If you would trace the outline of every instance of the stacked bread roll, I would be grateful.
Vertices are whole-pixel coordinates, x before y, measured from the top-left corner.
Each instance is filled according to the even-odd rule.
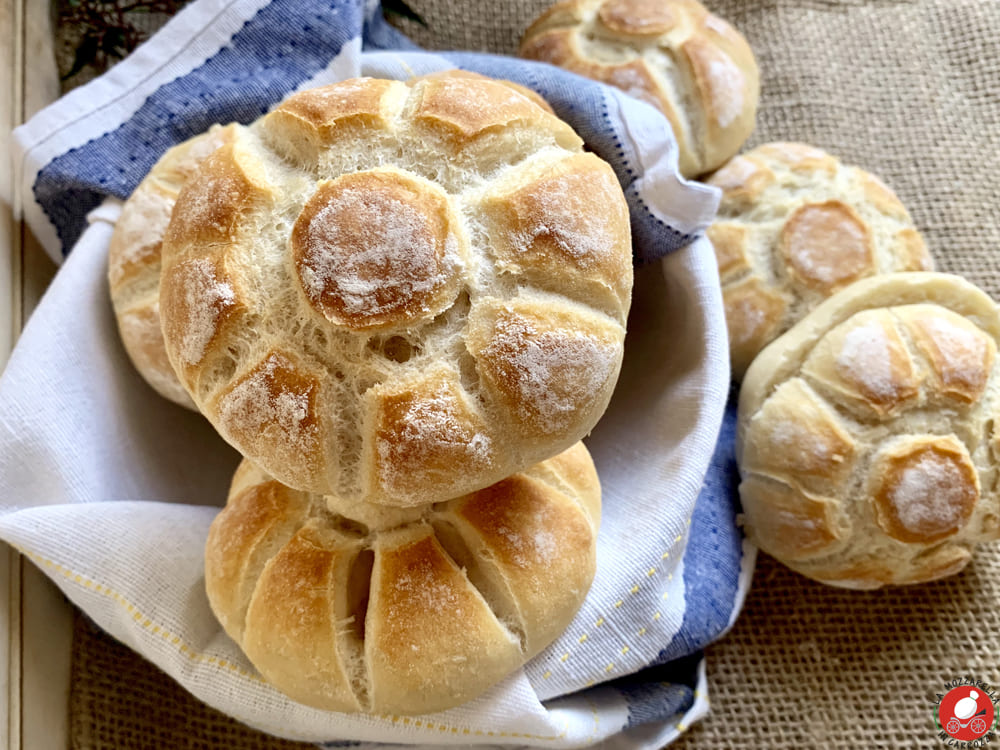
[[[356,79],[295,94],[253,125],[218,128],[167,153],[126,204],[112,243],[108,277],[122,338],[137,368],[162,395],[200,411],[245,458],[206,543],[206,590],[219,621],[265,678],[298,702],[330,710],[413,714],[447,708],[477,696],[551,642],[572,619],[593,580],[601,495],[597,474],[581,440],[605,410],[620,369],[632,279],[628,210],[615,173],[535,96],[513,85],[463,73],[402,81]]]

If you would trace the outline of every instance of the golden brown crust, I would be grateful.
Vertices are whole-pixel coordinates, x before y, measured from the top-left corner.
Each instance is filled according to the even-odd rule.
[[[922,235],[914,228],[904,228],[896,233],[894,240],[894,252],[901,260],[900,271],[933,271],[933,261]]]
[[[876,486],[872,494],[876,524],[891,537],[907,543],[933,543],[954,535],[969,521],[979,497],[978,475],[964,446],[953,437],[936,437],[910,438],[879,453],[875,460],[877,468],[872,472]]]
[[[869,174],[865,176],[862,182],[864,191],[865,199],[874,205],[880,212],[901,220],[909,219],[909,215],[905,207],[893,191],[877,177]]]
[[[244,633],[246,614],[259,574],[265,563],[284,542],[290,539],[295,529],[306,518],[307,506],[298,493],[254,471],[249,463],[245,462],[239,467],[244,474],[250,473],[252,484],[238,492],[236,481],[225,512],[219,515],[211,527],[206,544],[206,584],[215,612],[226,632],[239,641]]]
[[[741,155],[733,158],[714,173],[706,182],[721,189],[723,193],[723,202],[720,206],[720,212],[732,213],[738,210],[745,209],[752,205],[769,185],[776,181],[775,173],[761,163],[746,155]]]
[[[391,102],[393,92],[399,90],[401,84],[387,80],[359,78],[344,81],[336,86],[309,89],[293,94],[277,108],[262,118],[261,129],[283,154],[305,165],[315,165],[322,150],[353,141],[362,143],[366,133],[388,128],[393,112]]]
[[[550,643],[569,623],[585,597],[594,573],[600,494],[596,472],[586,450],[578,443],[565,453],[483,490],[414,512],[369,514],[357,519],[342,514],[350,505],[283,487],[245,461],[236,473],[229,501],[213,522],[206,548],[206,588],[214,613],[264,677],[296,701],[327,710],[409,714],[443,710],[476,697]]]
[[[360,702],[352,689],[351,650],[338,648],[348,637],[341,634],[351,628],[346,602],[351,567],[361,545],[318,526],[306,524],[266,563],[257,581],[248,610],[241,646],[257,668],[275,682],[285,686],[289,697],[329,710],[349,712],[359,710]]]
[[[740,484],[739,492],[746,519],[745,528],[749,536],[762,541],[765,551],[784,561],[799,561],[835,552],[843,543],[850,532],[849,525],[835,500],[812,497],[786,484],[757,475],[751,475]]]
[[[797,142],[771,142],[758,147],[751,152],[765,159],[783,164],[793,171],[806,173],[815,172],[824,172],[832,175],[838,168],[838,161],[829,154],[822,150],[808,144]],[[865,180],[866,186],[870,184],[870,180]]]
[[[385,126],[383,99],[393,85],[393,81],[372,79],[350,79],[335,87],[323,87],[305,90],[290,97],[275,111],[273,118],[292,116],[300,119],[314,128],[318,133],[325,134],[345,125]]]
[[[550,114],[555,115],[554,111],[547,101],[536,92],[518,83],[504,79],[493,78],[472,71],[457,69],[450,69],[426,74],[413,78],[411,83],[426,79],[433,80],[449,78],[484,80],[490,80],[504,85],[519,93]]]
[[[567,143],[578,142],[578,137],[569,126],[540,107],[530,98],[510,87],[492,80],[447,77],[427,80],[419,87],[420,95],[419,102],[412,116],[415,123],[422,124],[460,144],[503,128],[519,127],[530,129],[538,127],[555,132],[559,139]]]
[[[790,483],[796,483],[808,490],[832,494],[843,487],[847,478],[852,473],[858,446],[839,417],[801,380],[792,380],[782,384],[762,406],[756,416],[757,424],[752,424],[744,449],[741,466],[747,471],[778,478]]]
[[[210,257],[187,258],[172,266],[171,271],[162,278],[160,288],[161,331],[166,340],[172,342],[176,355],[173,361],[174,371],[189,388],[196,389],[199,366],[226,345],[223,340],[226,329],[236,327],[246,311],[238,293],[239,286],[234,277],[220,262]]]
[[[128,354],[136,369],[143,377],[159,394],[180,405],[195,409],[194,403],[178,379],[168,358],[163,341],[158,302],[147,302],[116,313],[118,326],[122,341]]]
[[[112,303],[125,349],[140,375],[161,395],[178,404],[192,409],[196,407],[177,377],[169,361],[160,329],[159,298],[162,241],[178,194],[184,183],[202,161],[221,145],[231,140],[236,126],[212,126],[209,131],[173,147],[160,158],[123,206],[110,241],[108,261],[108,278]]]
[[[522,39],[522,45],[526,41],[534,38],[551,28],[569,26],[581,22],[583,18],[580,4],[578,0],[560,0],[541,13],[528,27]]]
[[[453,226],[453,211],[446,195],[433,185],[391,170],[372,171],[343,175],[332,181],[321,181],[296,220],[291,233],[291,252],[300,285],[309,303],[331,322],[356,330],[403,326],[435,316],[453,300],[460,282],[448,244],[459,245]]]
[[[709,183],[723,190],[718,219],[708,230],[720,263],[734,377],[738,379],[761,349],[831,294],[866,277],[882,273],[932,269],[932,261],[921,236],[897,198],[873,175],[842,163],[824,151],[803,143],[780,142],[765,144],[735,158],[712,176]],[[775,308],[777,298],[785,301],[778,320],[763,315],[761,310]]]
[[[779,249],[791,272],[801,283],[826,295],[874,271],[872,240],[866,226],[851,208],[839,201],[828,201],[821,204],[807,204],[800,206],[784,224],[779,239]]]
[[[605,0],[599,8],[597,16],[601,23],[610,30],[625,34],[636,35],[661,35],[675,28],[679,21],[676,13],[669,5],[657,0]]]
[[[425,713],[464,701],[469,669],[476,669],[476,683],[493,684],[522,664],[521,649],[516,639],[495,616],[483,596],[470,585],[463,571],[447,554],[428,525],[385,533],[376,545],[366,651],[373,687],[371,699],[380,712],[403,713]]]
[[[535,654],[560,634],[569,622],[566,613],[574,611],[583,593],[577,571],[594,569],[595,551],[592,542],[596,528],[595,520],[580,512],[581,501],[552,493],[552,487],[538,479],[523,474],[509,478],[456,502],[454,507],[455,523],[466,530],[466,543],[481,560],[480,566],[489,567],[497,588],[502,588],[517,614],[526,652]]]
[[[574,419],[574,404],[610,392],[608,385],[616,380],[619,368],[613,327],[596,320],[584,329],[577,325],[575,309],[553,305],[547,311],[523,300],[506,306],[483,306],[483,315],[474,322],[475,328],[470,338],[470,352],[475,358],[483,385],[507,412],[512,433],[527,441],[536,436],[559,435]]]
[[[240,219],[252,210],[271,201],[272,194],[264,176],[254,165],[252,158],[236,145],[238,141],[234,139],[213,152],[200,166],[196,179],[189,180],[179,195],[164,236],[164,243],[176,248],[202,248],[200,255],[217,245],[229,243],[236,239],[240,231]]]
[[[832,331],[819,344],[803,365],[803,372],[818,382],[822,383],[850,403],[854,403],[880,417],[896,413],[912,405],[920,395],[920,382],[912,359],[901,335],[888,312],[877,310],[870,313],[861,313]]]
[[[292,487],[403,507],[435,501],[488,484],[561,450],[588,432],[606,407],[620,364],[632,282],[630,227],[625,198],[611,168],[584,150],[574,131],[514,87],[482,77],[448,73],[407,82],[355,79],[293,96],[209,157],[179,196],[163,247],[162,323],[169,360],[203,413],[232,445]],[[437,413],[509,447],[482,460],[419,451],[399,420],[410,413]],[[524,377],[507,389],[490,386],[491,372],[521,373],[525,347],[515,348],[488,319],[505,304],[541,327],[531,355],[551,364],[563,358],[537,386]],[[448,372],[449,409],[437,410],[439,372]],[[554,403],[558,415],[545,421],[539,415]],[[406,402],[386,407],[381,396],[404,398]],[[518,361],[503,362],[501,348]],[[494,353],[478,359],[472,350]]]
[[[723,298],[729,336],[731,368],[735,372],[744,372],[757,353],[776,335],[783,322],[788,308],[788,302],[781,294],[768,288],[760,277],[753,276],[723,289]]]
[[[707,228],[706,234],[714,247],[720,276],[725,276],[732,273],[737,273],[747,270],[751,267],[746,251],[748,232],[745,227],[720,223],[716,223]]]
[[[724,20],[709,13],[701,4],[692,0],[574,0],[557,4],[541,15],[525,32],[518,52],[522,57],[544,61],[616,87],[661,109],[669,121],[679,144],[679,170],[689,178],[711,171],[735,154],[753,129],[759,92],[758,70],[753,54],[743,37]],[[669,64],[652,62],[663,55],[670,59]]]
[[[314,482],[328,474],[321,438],[322,387],[319,373],[311,372],[305,363],[286,352],[272,350],[263,360],[246,372],[238,375],[218,395],[210,406],[217,415],[219,429],[226,438],[242,447],[246,456],[259,463],[278,461],[287,470]]]
[[[630,241],[629,233],[623,230],[629,223],[628,208],[615,175],[609,165],[591,154],[581,154],[561,162],[554,168],[546,168],[525,176],[528,180],[513,186],[509,192],[502,188],[488,198],[485,207],[492,224],[498,266],[504,272],[529,278],[538,288],[557,290],[549,280],[558,279],[560,285],[571,284],[579,290],[573,295],[615,314],[621,310],[630,292],[627,245]]]
[[[996,354],[996,344],[988,335],[960,316],[926,308],[915,308],[903,312],[902,316],[919,350],[929,363],[938,385],[939,392],[945,396],[966,403],[973,403],[979,400],[984,394]]]
[[[480,477],[494,473],[503,465],[502,444],[462,389],[457,377],[448,370],[439,370],[417,379],[405,388],[393,390],[377,386],[369,392],[369,398],[375,402],[370,411],[375,415],[371,484],[385,495],[413,500],[405,505],[423,504],[427,496],[453,496],[479,487]]]
[[[962,570],[978,542],[1000,538],[1000,484],[996,482],[997,414],[1000,409],[1000,369],[995,354],[1000,335],[1000,309],[985,294],[958,277],[934,273],[883,274],[855,283],[826,300],[760,354],[747,372],[740,393],[737,432],[737,454],[748,534],[759,546],[798,571],[824,583],[861,589],[931,580]]]

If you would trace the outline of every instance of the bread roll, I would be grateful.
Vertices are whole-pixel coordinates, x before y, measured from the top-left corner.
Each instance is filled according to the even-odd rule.
[[[162,239],[178,194],[185,181],[203,160],[221,145],[230,141],[234,130],[233,126],[213,125],[207,133],[196,136],[168,150],[154,166],[125,203],[111,239],[109,251],[109,283],[116,320],[126,351],[139,373],[160,395],[190,409],[197,408],[172,369],[167,356],[160,325],[159,296]],[[552,114],[552,109],[544,99],[529,89],[513,82],[503,80],[499,82],[521,93]],[[492,80],[477,73],[455,69],[429,74],[422,78],[469,78]]]
[[[164,240],[161,319],[169,360],[198,407],[233,446],[280,481],[297,489],[407,507],[443,500],[489,485],[568,447],[588,433],[606,408],[620,368],[632,277],[629,217],[621,187],[609,165],[587,152],[572,129],[508,86],[488,80],[441,77],[410,82],[358,79],[296,94],[207,159],[179,196]]]
[[[961,278],[932,272],[882,275],[856,282],[830,298],[760,353],[747,372],[739,397],[737,455],[742,479],[740,490],[748,535],[760,547],[790,567],[821,582],[855,589],[922,582],[953,574],[966,566],[977,542],[1000,538],[1000,367],[996,355],[1000,332],[1000,311],[988,296]]]
[[[857,167],[846,165],[822,150],[800,143],[768,143],[733,159],[707,181],[724,191],[717,219],[706,232],[715,247],[722,283],[733,373],[738,380],[760,350],[828,296],[856,280],[878,273],[931,270],[934,265],[922,238],[903,204],[877,177]]]
[[[542,14],[525,32],[518,51],[522,57],[547,62],[616,87],[660,109],[669,120],[679,146],[679,171],[688,178],[714,170],[737,152],[753,130],[759,96],[759,74],[754,55],[742,34],[694,0],[563,0]]]
[[[485,489],[441,504],[409,509],[386,508],[291,490],[244,461],[234,478],[227,505],[212,524],[206,547],[206,590],[214,613],[265,679],[294,700],[324,710],[408,715],[442,710],[473,699],[538,653],[565,629],[584,600],[594,575],[601,495],[598,479],[587,450],[579,443],[559,455]]]
[[[215,125],[207,132],[171,148],[160,158],[123,206],[110,241],[108,275],[112,303],[119,331],[126,351],[140,375],[162,396],[187,408],[196,409],[194,403],[179,381],[168,360],[160,327],[159,296],[162,239],[180,188],[200,163],[217,148],[231,139],[235,127]]]

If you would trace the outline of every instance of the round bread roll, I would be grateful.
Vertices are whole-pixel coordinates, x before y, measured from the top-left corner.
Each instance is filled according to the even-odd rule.
[[[769,143],[734,158],[707,181],[723,191],[717,219],[706,232],[714,245],[722,282],[733,374],[739,380],[759,351],[832,293],[859,279],[879,273],[933,270],[932,258],[903,204],[877,177],[856,167],[848,166],[822,150],[800,143]]]
[[[193,410],[197,408],[170,365],[161,331],[159,311],[159,293],[162,241],[176,198],[183,184],[205,158],[233,137],[234,126],[213,125],[208,132],[194,137],[168,150],[154,166],[125,203],[110,242],[108,275],[112,301],[118,327],[126,351],[139,373],[161,396]],[[500,81],[526,96],[550,113],[555,114],[546,101],[532,90],[510,81]],[[423,78],[440,78],[444,77],[490,79],[474,72],[455,69],[428,74]]]
[[[207,132],[173,147],[162,156],[124,204],[110,241],[108,275],[111,298],[120,335],[127,353],[140,375],[162,396],[180,405],[193,409],[195,405],[175,374],[167,356],[160,325],[159,296],[162,240],[180,189],[199,164],[220,146],[232,138],[234,126],[215,125]]]
[[[489,80],[443,77],[409,82],[360,78],[294,95],[209,157],[177,199],[165,239],[159,306],[169,360],[196,404],[228,442],[278,480],[298,489],[388,505],[411,506],[440,501],[489,485],[572,445],[588,433],[606,408],[620,368],[632,280],[629,216],[622,190],[610,166],[589,152],[569,126],[508,86]]]
[[[440,504],[408,509],[386,508],[291,490],[244,461],[235,474],[227,505],[212,524],[206,546],[206,589],[211,606],[226,632],[237,642],[264,678],[294,700],[323,710],[411,714],[442,710],[473,699],[538,653],[566,628],[583,601],[594,576],[601,487],[588,451],[579,443],[564,452],[485,489]]]
[[[934,273],[907,273],[878,276],[857,282],[824,302],[759,355],[747,372],[739,397],[737,455],[742,481],[740,488],[747,533],[760,547],[791,568],[823,583],[858,589],[928,581],[955,573],[966,565],[977,542],[1000,538],[1000,367],[996,355],[1000,332],[1000,310],[986,294],[959,277]]]
[[[518,51],[522,57],[547,62],[616,87],[660,109],[668,118],[679,146],[679,171],[688,178],[711,172],[735,154],[753,131],[759,95],[759,74],[754,55],[742,34],[694,0],[563,0],[546,11],[525,32]]]

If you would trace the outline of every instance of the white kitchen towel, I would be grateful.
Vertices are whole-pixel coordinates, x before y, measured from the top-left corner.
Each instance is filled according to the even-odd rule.
[[[427,746],[489,744],[570,747],[660,748],[708,709],[701,648],[728,630],[742,605],[754,559],[735,526],[730,423],[713,458],[729,384],[725,329],[713,251],[699,234],[715,211],[717,193],[677,177],[675,143],[663,115],[619,92],[543,65],[483,54],[420,52],[382,21],[378,5],[354,0],[196,0],[126,61],[40,113],[15,133],[29,222],[53,257],[66,260],[26,328],[0,380],[0,537],[24,552],[95,622],[157,665],[206,703],[271,734],[334,746],[403,743]],[[563,636],[516,674],[468,705],[426,717],[346,715],[296,705],[263,682],[213,618],[203,591],[204,538],[239,458],[200,417],[159,398],[134,372],[118,340],[106,287],[106,249],[121,203],[164,150],[217,122],[251,121],[296,89],[361,74],[398,77],[457,66],[518,81],[540,92],[615,170],[629,199],[638,269],[623,371],[610,408],[587,441],[601,475],[604,502],[596,581],[580,612]]]

